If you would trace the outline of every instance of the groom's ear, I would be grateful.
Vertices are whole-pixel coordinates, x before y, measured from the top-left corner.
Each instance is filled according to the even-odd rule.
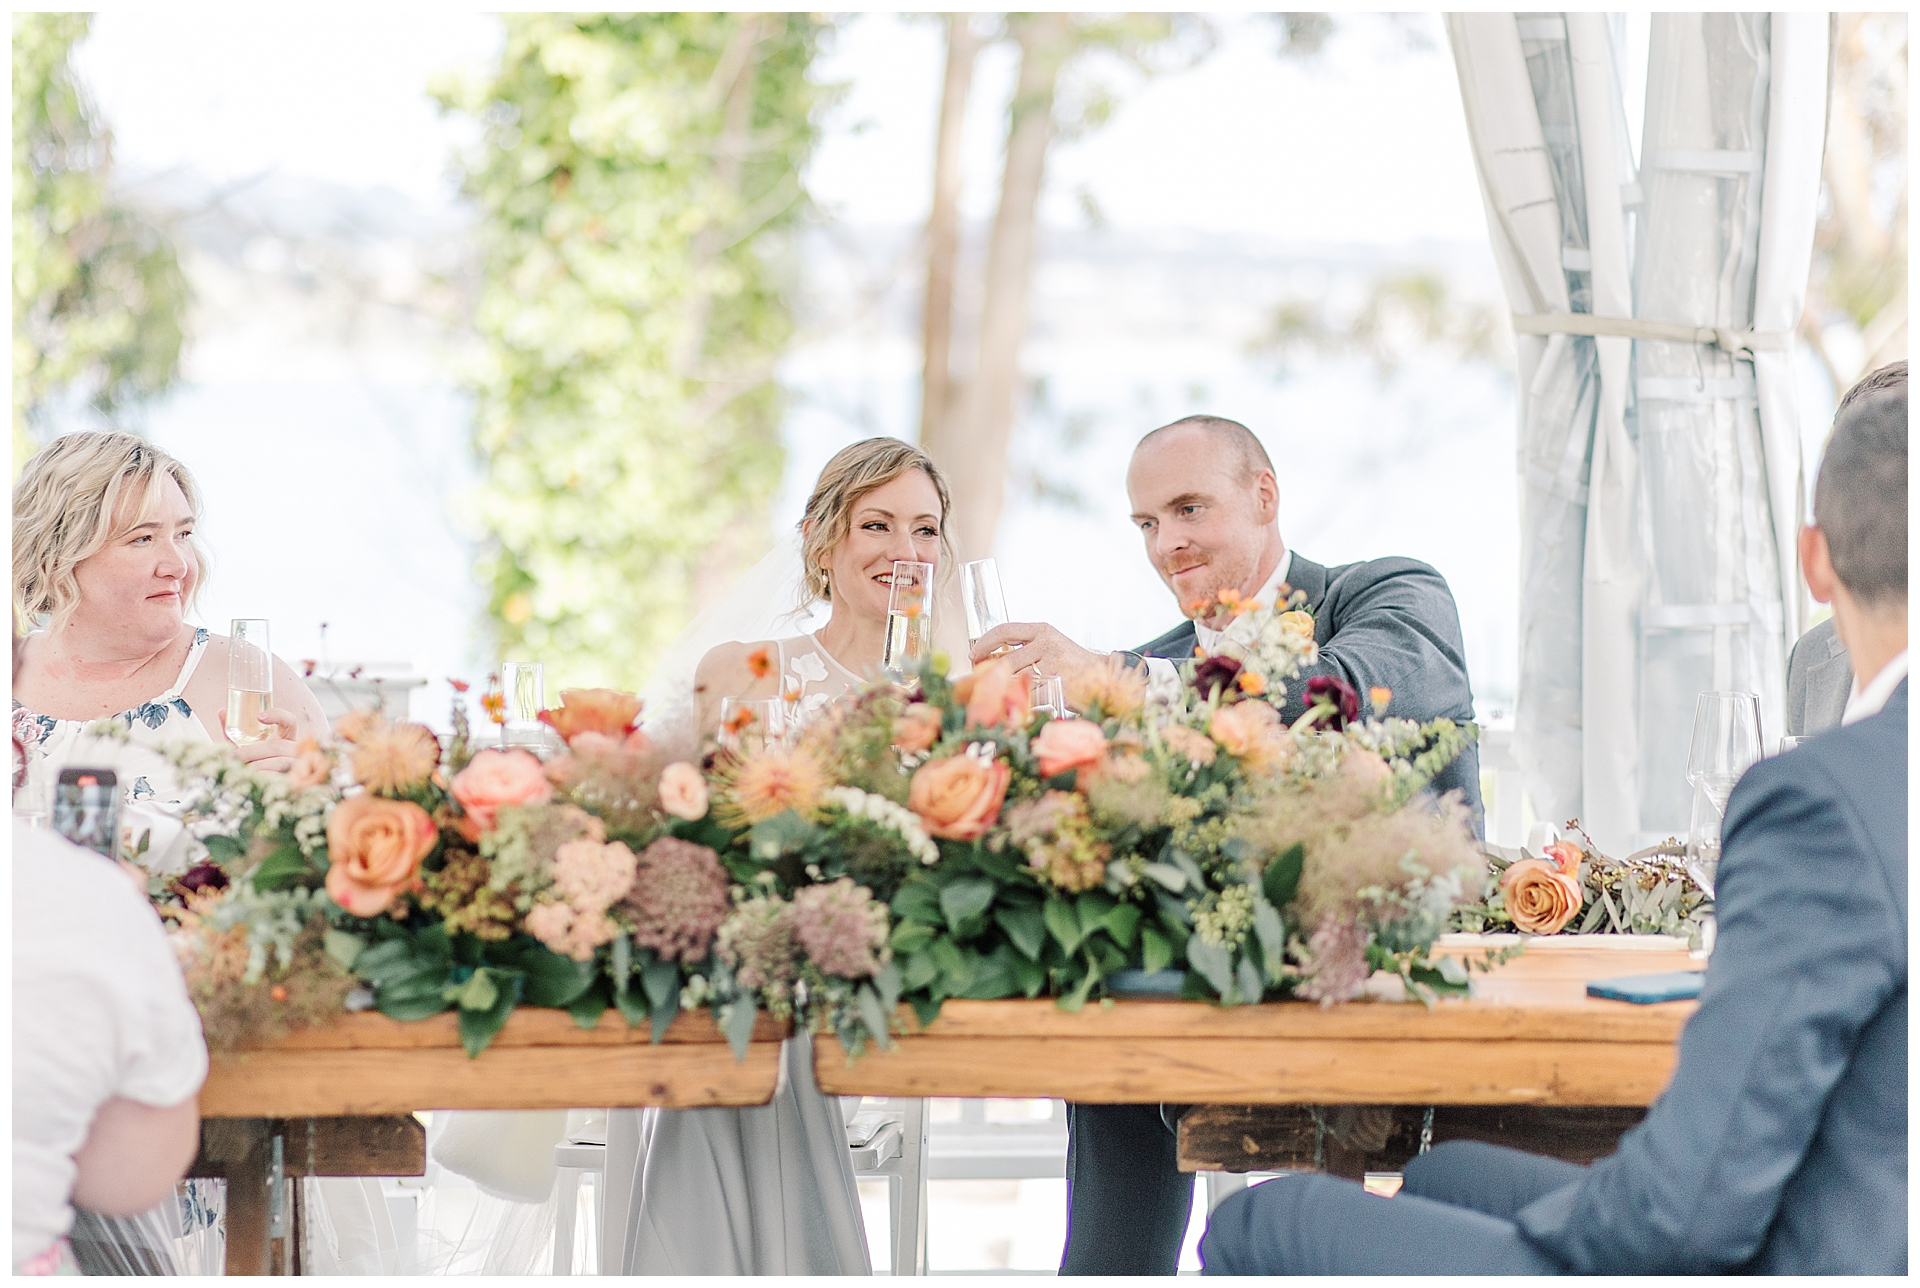
[[[1263,526],[1277,521],[1279,496],[1277,480],[1272,471],[1263,469],[1256,476],[1254,483],[1260,521]]]

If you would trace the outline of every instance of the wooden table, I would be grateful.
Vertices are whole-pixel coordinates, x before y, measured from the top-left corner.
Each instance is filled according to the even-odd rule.
[[[1646,1106],[1661,1092],[1677,1060],[1676,1040],[1695,1002],[1643,1006],[1587,998],[1584,983],[1609,976],[1702,968],[1683,951],[1634,951],[1567,940],[1536,946],[1489,975],[1476,975],[1474,996],[1442,1000],[1429,1009],[1417,1003],[1361,1002],[1329,1008],[1299,1001],[1224,1009],[1175,1001],[1127,1000],[1065,1013],[1051,1001],[949,1001],[935,1023],[899,1039],[895,1051],[866,1053],[850,1066],[840,1045],[829,1037],[816,1040],[816,1075],[828,1094],[955,1097],[1051,1097],[1090,1103]]]
[[[516,1011],[480,1058],[471,1060],[461,1046],[454,1013],[405,1024],[374,1013],[347,1015],[324,1027],[298,1032],[271,1047],[213,1061],[199,1097],[203,1146],[190,1174],[227,1180],[226,1265],[227,1274],[298,1273],[302,1212],[292,1180],[306,1176],[399,1176],[425,1172],[425,1133],[410,1114],[424,1109],[563,1109],[577,1107],[752,1106],[769,1102],[777,1085],[780,1044],[790,1027],[761,1014],[744,1060],[738,1062],[708,1013],[680,1014],[656,1046],[646,1025],[631,1029],[612,1011],[592,1030],[580,1029],[567,1012],[530,1008]]]

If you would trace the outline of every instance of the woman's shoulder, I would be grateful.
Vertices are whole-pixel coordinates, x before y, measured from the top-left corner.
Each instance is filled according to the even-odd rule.
[[[735,676],[758,677],[767,668],[755,664],[753,660],[757,654],[770,664],[778,641],[761,640],[757,641],[731,641],[717,645],[708,651],[696,666],[696,682],[703,684]]]

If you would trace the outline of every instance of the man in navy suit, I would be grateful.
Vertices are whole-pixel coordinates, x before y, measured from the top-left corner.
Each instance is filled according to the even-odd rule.
[[[1208,1274],[1582,1273],[1623,1274],[1728,1272],[1904,1275],[1907,1268],[1907,834],[1907,411],[1904,365],[1877,373],[1844,401],[1815,486],[1815,520],[1799,546],[1810,590],[1833,601],[1836,627],[1859,675],[1840,727],[1751,768],[1728,801],[1716,894],[1718,933],[1699,1008],[1686,1026],[1672,1083],[1615,1154],[1587,1168],[1477,1143],[1448,1143],[1410,1162],[1398,1197],[1375,1198],[1353,1183],[1316,1175],[1281,1177],[1229,1198],[1215,1213],[1200,1249]]]
[[[1424,721],[1444,716],[1465,723],[1475,715],[1458,612],[1447,583],[1432,567],[1409,558],[1386,558],[1333,567],[1322,566],[1287,548],[1278,525],[1279,488],[1273,464],[1257,438],[1241,423],[1194,415],[1147,434],[1135,449],[1127,479],[1130,503],[1150,561],[1188,620],[1126,657],[1148,670],[1152,688],[1178,687],[1175,662],[1216,648],[1229,622],[1220,591],[1268,604],[1291,589],[1302,591],[1314,619],[1319,659],[1290,682],[1283,718],[1290,722],[1304,713],[1307,680],[1325,674],[1350,684],[1364,704],[1372,687],[1392,690],[1388,715]],[[1174,1131],[1179,1105],[1069,1105],[1068,1223],[1062,1274],[1174,1274],[1191,1209],[1193,1180],[1177,1168]],[[1016,667],[1064,676],[1101,659],[1046,624],[1014,623],[987,632],[972,648],[976,663],[1006,646]],[[1481,806],[1477,750],[1470,749],[1433,780],[1435,792],[1458,791],[1478,822]]]

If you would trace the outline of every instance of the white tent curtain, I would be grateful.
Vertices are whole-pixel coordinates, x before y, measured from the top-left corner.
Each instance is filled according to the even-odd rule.
[[[1809,268],[1825,106],[1828,29],[1824,15],[1663,14],[1653,17],[1644,124],[1645,168],[1637,173],[1624,115],[1624,18],[1618,14],[1454,14],[1447,19],[1495,252],[1515,321],[1519,361],[1523,576],[1515,748],[1538,816],[1558,822],[1577,815],[1604,848],[1628,849],[1686,830],[1689,802],[1683,769],[1694,696],[1710,688],[1759,693],[1766,739],[1780,735],[1786,653],[1798,632],[1801,599],[1793,540],[1804,495],[1787,358]]]

